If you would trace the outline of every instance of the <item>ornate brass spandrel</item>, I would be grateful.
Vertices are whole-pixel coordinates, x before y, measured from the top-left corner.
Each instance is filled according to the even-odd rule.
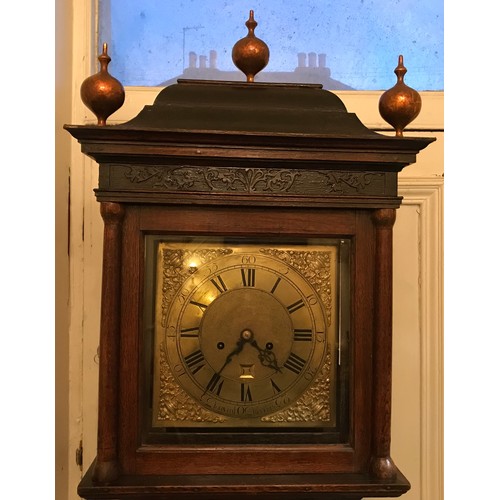
[[[160,248],[159,256],[160,260],[159,265],[162,270],[161,299],[160,307],[162,312],[161,325],[165,328],[168,310],[173,299],[184,282],[190,276],[190,262],[196,262],[202,265],[215,259],[221,256],[230,254],[233,250],[226,248],[216,248],[191,250],[170,248],[164,246]]]
[[[328,349],[324,364],[317,377],[313,383],[299,399],[290,406],[280,411],[268,416],[262,417],[261,421],[276,423],[284,422],[288,423],[293,422],[330,422],[335,420],[332,410],[331,401],[331,374],[332,366],[330,349]]]
[[[181,388],[176,381],[170,368],[167,358],[165,344],[163,341],[160,346],[160,383],[159,392],[155,414],[155,425],[160,426],[167,422],[200,423],[223,423],[228,419],[207,410],[200,405]]]
[[[336,248],[332,246],[332,251],[319,251],[315,250],[307,251],[300,251],[265,248],[261,249],[262,253],[273,256],[283,261],[294,268],[309,281],[319,295],[328,319],[328,324],[331,324],[332,318],[332,283],[336,282],[335,268],[331,259],[336,259]]]

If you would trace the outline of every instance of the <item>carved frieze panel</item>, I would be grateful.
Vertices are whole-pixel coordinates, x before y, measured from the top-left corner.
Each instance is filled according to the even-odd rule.
[[[347,196],[396,196],[396,183],[391,181],[390,173],[319,169],[296,169],[273,167],[246,167],[167,165],[115,165],[101,165],[100,189],[115,191],[151,191],[161,193],[183,193],[187,192],[277,195],[319,195],[336,197]]]

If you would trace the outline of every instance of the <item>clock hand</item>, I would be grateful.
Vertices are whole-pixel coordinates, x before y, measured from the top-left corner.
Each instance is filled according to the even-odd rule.
[[[232,352],[228,354],[224,363],[217,373],[219,376],[224,369],[231,361],[233,357],[241,352],[247,340],[243,338],[240,338],[237,343],[236,347]]]
[[[216,372],[211,379],[217,381],[225,367],[229,364],[234,356],[241,352],[247,340],[242,336],[238,341],[236,346],[231,353],[228,354],[224,363],[217,373]],[[207,394],[206,393],[208,389],[208,385],[203,394]]]
[[[243,330],[240,335],[240,338],[237,343],[235,349],[228,354],[224,363],[216,374],[216,375],[220,375],[224,369],[231,361],[233,357],[241,352],[245,344],[248,343],[258,350],[259,352],[258,356],[259,360],[263,366],[272,368],[276,371],[281,371],[281,368],[278,366],[276,357],[274,353],[267,349],[261,349],[253,338],[253,333],[249,330]]]
[[[249,343],[259,351],[258,357],[260,362],[263,366],[272,368],[276,371],[281,372],[281,368],[278,366],[276,357],[274,353],[268,349],[264,349],[260,348],[255,340],[254,340]]]

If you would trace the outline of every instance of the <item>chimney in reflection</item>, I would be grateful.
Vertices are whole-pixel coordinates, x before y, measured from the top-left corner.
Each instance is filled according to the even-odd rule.
[[[195,52],[191,51],[190,53],[189,51],[189,68],[196,68],[196,64],[197,56]]]
[[[309,68],[316,68],[317,66],[317,54],[314,52],[310,52],[308,55],[308,64]]]
[[[214,50],[210,50],[209,57],[209,68],[212,69],[216,69],[217,56],[217,52]]]

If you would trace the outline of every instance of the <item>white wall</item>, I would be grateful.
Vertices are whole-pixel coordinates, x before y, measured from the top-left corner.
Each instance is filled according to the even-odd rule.
[[[74,427],[69,416],[69,401],[70,397],[69,380],[69,359],[70,347],[68,331],[69,327],[69,288],[70,284],[68,244],[69,232],[68,223],[69,203],[69,181],[71,158],[71,141],[69,135],[62,128],[63,124],[72,117],[72,73],[71,69],[72,53],[72,25],[71,21],[72,3],[65,0],[57,0],[55,11],[56,15],[55,94],[55,145],[56,149],[55,180],[55,338],[55,354],[56,358],[55,375],[55,472],[56,500],[66,500],[68,496],[70,459],[70,427]]]

